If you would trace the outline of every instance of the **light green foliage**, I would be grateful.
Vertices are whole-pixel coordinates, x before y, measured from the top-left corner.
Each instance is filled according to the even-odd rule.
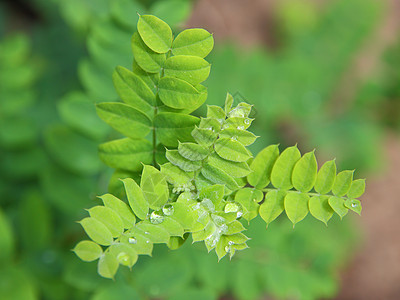
[[[360,202],[350,197],[360,196],[364,189],[364,181],[353,181],[353,171],[344,171],[336,175],[336,167],[333,161],[326,163],[319,172],[314,151],[302,155],[296,146],[289,147],[280,153],[277,145],[268,146],[254,158],[247,148],[257,137],[247,130],[254,119],[249,117],[253,106],[243,102],[234,105],[234,98],[228,93],[224,108],[208,105],[206,117],[199,119],[188,114],[200,106],[207,96],[206,88],[199,84],[208,77],[210,66],[203,58],[210,50],[212,37],[203,30],[186,30],[173,41],[171,30],[166,23],[153,16],[145,15],[139,18],[138,31],[132,39],[135,61],[132,72],[119,66],[114,74],[114,85],[124,103],[102,103],[97,105],[98,114],[102,119],[128,138],[113,141],[100,145],[100,155],[107,164],[118,169],[139,172],[142,176],[122,179],[129,206],[123,201],[109,194],[102,196],[105,206],[96,206],[88,210],[90,217],[84,218],[80,223],[94,243],[78,244],[74,252],[88,260],[99,258],[98,271],[101,276],[113,279],[120,265],[132,267],[140,254],[152,255],[153,244],[165,244],[172,249],[180,247],[191,233],[194,242],[204,242],[208,251],[215,250],[219,260],[228,254],[231,259],[237,251],[246,249],[249,238],[244,234],[245,224],[260,215],[267,224],[275,220],[284,210],[293,225],[303,220],[309,213],[326,224],[335,211],[342,218],[350,208],[359,214],[361,207]],[[162,147],[168,147],[165,151],[165,159]]]

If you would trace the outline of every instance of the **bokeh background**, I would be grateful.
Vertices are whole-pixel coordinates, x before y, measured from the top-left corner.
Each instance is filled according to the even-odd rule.
[[[290,299],[393,300],[400,299],[400,198],[400,38],[400,2],[396,0],[145,0],[1,0],[0,5],[0,300],[61,299],[171,299],[214,300]],[[117,64],[130,68],[132,57],[129,40],[137,21],[137,12],[154,14],[168,22],[177,31],[190,27],[203,27],[214,34],[216,46],[209,58],[212,64],[211,76],[206,83],[209,89],[208,104],[223,104],[227,90],[239,101],[244,100],[255,105],[253,132],[262,137],[253,146],[255,152],[272,143],[288,146],[298,143],[303,152],[316,148],[319,163],[335,157],[340,168],[357,169],[356,177],[367,178],[367,192],[362,198],[363,210],[362,217],[331,220],[329,228],[309,217],[294,229],[283,216],[266,230],[262,222],[254,221],[248,232],[250,249],[238,254],[231,262],[224,260],[218,263],[215,254],[207,254],[204,246],[185,244],[181,249],[171,252],[161,246],[155,250],[153,258],[142,258],[132,270],[120,270],[114,282],[97,276],[96,264],[82,263],[70,250],[85,234],[76,222],[87,213],[83,210],[94,204],[96,195],[105,193],[111,172],[97,157],[97,144],[110,139],[114,132],[96,117],[94,103],[118,99],[111,80],[112,71]]]

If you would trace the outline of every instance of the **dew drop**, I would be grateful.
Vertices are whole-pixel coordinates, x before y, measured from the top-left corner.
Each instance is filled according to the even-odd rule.
[[[352,203],[351,206],[352,207],[354,208],[358,206],[357,205],[356,203]]]
[[[208,198],[204,198],[201,203],[203,207],[207,209],[208,211],[213,212],[215,211],[215,206],[213,202],[209,199]]]
[[[249,123],[250,125],[250,119],[245,119],[244,123],[248,125]]]
[[[230,248],[229,246],[225,246],[225,252],[229,253],[231,249]]]
[[[154,211],[153,211],[150,216],[150,222],[155,225],[162,223],[164,221],[164,217],[163,216],[159,214]],[[148,234],[147,232],[146,234]]]
[[[167,216],[169,216],[173,215],[174,211],[174,207],[170,204],[166,204],[162,209],[163,213]]]
[[[225,225],[226,219],[220,216],[216,215],[214,215],[213,213],[212,218],[216,226],[217,225],[219,227],[223,225]]]
[[[244,130],[244,126],[238,126],[237,129],[240,130]]]
[[[137,242],[136,238],[132,237],[131,236],[128,240],[129,243],[132,244],[136,244]]]
[[[233,241],[229,241],[228,243],[229,245],[233,245],[235,243]]]
[[[239,205],[233,202],[230,202],[226,204],[224,208],[224,212],[226,213],[233,212],[238,212],[240,208]]]

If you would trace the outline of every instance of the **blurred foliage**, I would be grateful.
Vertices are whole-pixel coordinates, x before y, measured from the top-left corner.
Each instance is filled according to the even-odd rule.
[[[311,148],[316,147],[320,153],[325,152],[327,157],[336,156],[341,167],[354,168],[364,171],[378,166],[380,161],[380,129],[376,123],[369,124],[356,106],[337,115],[332,112],[332,106],[341,106],[340,99],[333,98],[344,73],[368,37],[381,19],[383,7],[382,2],[357,0],[328,2],[320,13],[313,11],[312,3],[300,1],[283,1],[280,24],[284,24],[284,41],[279,51],[253,50],[244,53],[235,46],[221,48],[209,57],[214,66],[208,82],[210,102],[218,104],[226,89],[232,93],[244,98],[250,103],[254,104],[257,111],[264,118],[257,118],[253,127],[256,134],[269,137],[259,141],[258,145],[260,149],[271,143],[280,143],[284,142],[288,145],[301,141],[301,147]],[[308,11],[307,15],[312,15],[313,22],[303,16],[304,9]],[[356,10],[360,18],[353,18]]]
[[[111,81],[112,70],[117,65],[131,67],[130,36],[137,21],[136,11],[153,13],[170,23],[181,24],[191,11],[191,2],[182,0],[143,1],[125,0],[70,0],[36,0],[27,2],[39,16],[24,34],[11,34],[8,3],[0,3],[0,224],[0,293],[4,299],[143,299],[165,297],[169,299],[214,299],[223,294],[231,294],[240,299],[253,299],[262,293],[270,294],[279,299],[315,299],[334,296],[338,288],[337,270],[351,255],[354,241],[351,224],[336,222],[326,229],[314,225],[310,217],[294,230],[283,219],[266,231],[261,224],[255,224],[248,233],[254,240],[249,242],[252,249],[240,255],[231,262],[222,261],[217,265],[215,256],[207,255],[204,248],[193,251],[189,244],[171,254],[166,248],[159,248],[154,258],[140,261],[133,271],[121,272],[115,283],[98,277],[95,264],[82,263],[69,251],[84,234],[75,222],[84,214],[82,209],[94,203],[95,195],[105,192],[110,173],[97,159],[97,143],[116,135],[96,117],[93,102],[117,100]],[[209,90],[209,104],[223,99],[227,90],[255,104],[259,115],[253,129],[268,137],[257,144],[258,150],[270,143],[300,141],[306,147],[315,146],[329,155],[335,154],[343,165],[366,169],[377,166],[382,125],[397,127],[399,118],[394,113],[398,103],[399,51],[395,47],[387,54],[388,64],[381,78],[376,78],[363,87],[349,109],[338,115],[331,114],[334,92],[343,73],[381,18],[382,2],[369,0],[336,0],[319,8],[309,2],[285,3],[278,7],[278,24],[285,24],[279,32],[282,42],[279,49],[272,51],[261,49],[245,53],[234,46],[222,46],[214,52],[211,76],[207,83]]]

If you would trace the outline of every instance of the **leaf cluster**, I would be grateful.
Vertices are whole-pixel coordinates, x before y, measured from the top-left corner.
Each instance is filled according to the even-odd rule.
[[[91,240],[81,242],[73,249],[82,260],[91,261],[99,259],[98,272],[102,277],[113,278],[120,264],[132,267],[140,255],[152,255],[153,244],[164,243],[171,249],[179,248],[191,233],[194,242],[204,241],[208,251],[215,250],[219,259],[228,254],[232,258],[236,251],[246,249],[248,240],[242,220],[252,221],[258,214],[269,224],[284,210],[294,225],[309,213],[326,224],[335,211],[342,218],[350,209],[360,213],[362,204],[356,199],[364,192],[365,184],[363,180],[353,180],[353,171],[343,171],[336,175],[336,166],[334,161],[327,162],[318,170],[314,152],[307,153],[302,156],[296,146],[287,148],[280,155],[277,144],[270,146],[261,151],[254,159],[247,147],[256,140],[256,136],[247,130],[251,124],[251,105],[243,102],[233,107],[234,100],[231,94],[227,95],[224,108],[208,105],[206,118],[198,119],[187,114],[198,108],[207,98],[207,89],[200,84],[208,77],[210,66],[203,58],[211,51],[213,44],[212,36],[203,29],[188,29],[173,38],[171,29],[165,22],[151,15],[141,15],[138,22],[138,32],[132,36],[132,48],[134,56],[133,72],[118,66],[113,76],[116,89],[124,103],[102,103],[96,106],[99,116],[115,129],[129,138],[112,141],[100,146],[100,156],[109,166],[141,174],[135,178],[122,178],[128,203],[110,194],[101,197],[104,206],[96,206],[88,210],[90,216],[79,221]],[[164,154],[162,146],[169,147]]]

